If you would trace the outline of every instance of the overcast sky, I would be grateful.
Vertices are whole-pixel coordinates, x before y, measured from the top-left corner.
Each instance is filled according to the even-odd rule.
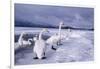
[[[25,23],[26,26],[31,25],[35,26],[34,25],[40,26],[39,25],[43,26],[41,25],[48,26],[58,26],[60,21],[63,21],[66,26],[76,27],[81,28],[93,28],[94,20],[94,9],[92,8],[74,7],[69,7],[65,6],[67,7],[61,6],[54,6],[42,5],[26,4],[17,4],[19,3],[15,4],[15,25],[17,26],[21,25],[22,27]]]

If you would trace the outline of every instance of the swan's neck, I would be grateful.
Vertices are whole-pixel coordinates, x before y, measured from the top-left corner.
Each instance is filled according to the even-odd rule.
[[[19,38],[21,40],[24,34],[21,34]]]
[[[61,36],[61,29],[62,25],[60,23],[59,27],[59,31],[58,34],[60,38]]]
[[[42,35],[43,31],[42,30],[39,34],[39,41],[42,37]]]

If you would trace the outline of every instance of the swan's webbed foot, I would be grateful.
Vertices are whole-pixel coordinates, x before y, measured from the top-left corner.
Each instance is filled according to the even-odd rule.
[[[50,49],[55,50],[57,49],[52,46],[53,47]]]
[[[42,57],[42,59],[46,59],[46,57]]]
[[[38,59],[38,57],[33,57],[33,59]]]

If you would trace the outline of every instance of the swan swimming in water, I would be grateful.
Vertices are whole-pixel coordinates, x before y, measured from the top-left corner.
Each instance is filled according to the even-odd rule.
[[[57,49],[52,46],[56,45],[59,45],[61,42],[61,29],[62,25],[63,25],[65,24],[61,21],[59,25],[59,29],[58,34],[54,34],[54,35],[47,39],[46,43],[50,45],[51,45],[53,50],[55,50]],[[57,47],[58,46],[56,46],[56,47]]]
[[[42,29],[42,30],[39,34],[39,39],[36,35],[35,44],[33,50],[34,55],[35,55],[34,59],[45,59],[46,58],[45,55],[46,48],[46,44],[45,40],[42,39],[42,35],[44,32],[48,32],[48,30],[46,29]]]
[[[23,38],[24,37],[26,33],[24,32],[22,32],[18,40],[18,44],[20,47],[29,46],[31,45],[31,42],[29,42],[33,39],[28,39],[28,41]]]

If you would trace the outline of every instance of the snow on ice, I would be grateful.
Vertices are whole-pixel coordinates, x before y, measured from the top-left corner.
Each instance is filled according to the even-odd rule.
[[[21,65],[36,64],[41,64],[54,63],[58,63],[73,62],[88,61],[93,61],[94,57],[94,33],[93,31],[83,30],[72,30],[70,34],[69,33],[69,38],[67,39],[62,40],[62,45],[60,45],[58,46],[56,51],[52,50],[50,45],[47,45],[46,56],[47,58],[42,60],[38,59],[33,59],[34,53],[33,55],[33,51],[32,51],[34,46],[25,47],[23,48],[19,48],[17,44],[17,40],[16,39],[15,45],[15,65]],[[18,35],[20,35],[22,31],[24,31],[28,33],[29,34],[34,34],[38,33],[41,29],[37,28],[39,29],[35,28],[15,28],[16,32],[15,30],[15,36]],[[55,32],[59,32],[58,31],[57,29],[50,29],[48,30],[52,33],[48,34],[46,33],[44,37],[48,36],[49,37],[55,33]],[[66,29],[62,29],[61,33],[62,32],[64,34],[66,34]],[[17,39],[19,38],[15,38]]]

